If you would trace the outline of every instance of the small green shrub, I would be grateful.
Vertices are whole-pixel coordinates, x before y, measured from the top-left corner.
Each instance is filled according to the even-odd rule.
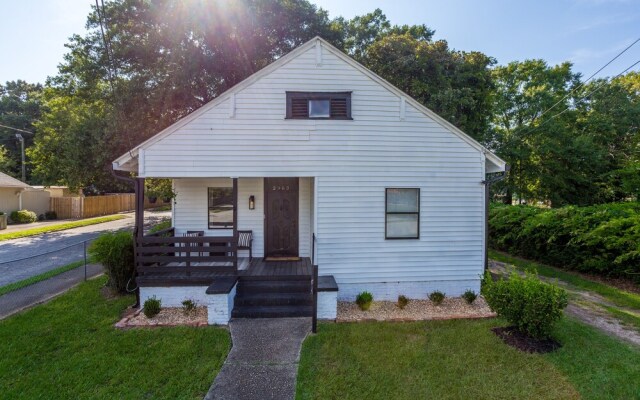
[[[118,292],[123,293],[127,292],[127,285],[134,275],[134,248],[133,237],[130,232],[120,231],[122,232],[106,233],[101,235],[90,246],[89,251],[96,261],[102,264],[105,268],[106,273],[109,279],[107,285]]]
[[[468,304],[472,304],[476,299],[477,298],[477,294],[472,290],[468,290],[463,293],[462,297]]]
[[[38,217],[36,213],[32,211],[26,210],[20,210],[18,211],[14,211],[10,213],[10,218],[12,222],[20,224],[23,223],[32,223],[37,221]]]
[[[566,291],[554,284],[542,282],[534,273],[528,273],[523,277],[515,272],[511,272],[508,277],[493,281],[488,271],[484,278],[483,294],[491,309],[522,332],[534,338],[545,338],[549,337],[554,324],[562,317],[564,308],[569,304]]]
[[[197,303],[194,300],[190,299],[186,299],[182,301],[182,310],[185,315],[190,314],[191,314],[195,311],[197,307]]]
[[[445,293],[438,291],[433,291],[429,296],[429,298],[436,306],[441,304],[444,300],[446,296]]]
[[[397,306],[401,309],[403,309],[408,305],[409,301],[409,299],[405,296],[403,295],[399,295],[398,298],[397,302]]]
[[[47,220],[56,220],[57,218],[57,213],[54,211],[46,211],[44,215]]]
[[[144,303],[143,307],[143,311],[144,315],[148,318],[152,318],[159,314],[159,313],[161,309],[161,300],[156,298],[155,296],[152,297],[147,299]]]
[[[45,215],[44,214],[40,214],[39,216],[38,214],[37,220],[40,221],[45,221],[46,219]]]
[[[356,299],[356,303],[359,307],[361,310],[365,311],[369,309],[371,304],[373,300],[373,296],[370,292],[364,291],[357,295]]]

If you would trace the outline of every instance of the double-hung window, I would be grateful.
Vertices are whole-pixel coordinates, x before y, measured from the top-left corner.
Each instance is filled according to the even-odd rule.
[[[232,229],[234,226],[234,212],[233,189],[232,187],[208,187],[208,229]]]
[[[386,188],[385,219],[385,239],[419,239],[420,210],[420,188]]]

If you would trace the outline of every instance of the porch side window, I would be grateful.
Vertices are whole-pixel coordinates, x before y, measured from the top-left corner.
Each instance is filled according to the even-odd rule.
[[[234,214],[233,188],[229,187],[208,187],[208,229],[233,229],[235,221],[233,220]]]
[[[385,223],[385,239],[419,239],[420,208],[420,189],[416,188],[386,188]]]

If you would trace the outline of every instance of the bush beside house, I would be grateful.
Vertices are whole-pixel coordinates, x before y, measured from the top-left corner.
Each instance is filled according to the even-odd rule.
[[[97,238],[92,244],[89,250],[95,260],[104,265],[108,280],[107,285],[113,289],[121,293],[126,293],[129,282],[133,277],[134,273],[134,243],[132,233],[121,231],[123,232],[106,233]],[[136,286],[131,282],[131,288]]]
[[[550,336],[553,326],[563,316],[563,309],[568,305],[568,299],[566,291],[556,285],[543,282],[534,274],[527,273],[524,277],[513,271],[508,277],[494,281],[488,272],[483,283],[482,294],[493,311],[513,325],[521,332],[533,338],[546,338]]]

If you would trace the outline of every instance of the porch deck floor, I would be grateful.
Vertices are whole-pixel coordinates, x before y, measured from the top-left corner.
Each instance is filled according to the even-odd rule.
[[[262,258],[253,258],[245,269],[239,268],[238,272],[239,276],[311,276],[313,273],[313,269],[310,258],[306,257],[302,257],[297,261],[266,261]]]

